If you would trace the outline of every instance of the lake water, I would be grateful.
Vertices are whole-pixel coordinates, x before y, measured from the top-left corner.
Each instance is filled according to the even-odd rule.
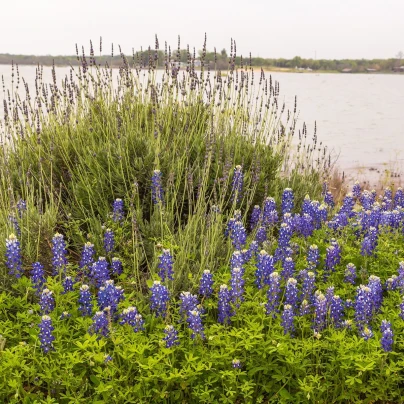
[[[294,97],[297,95],[300,124],[306,123],[309,133],[313,133],[314,124],[316,120],[318,138],[331,149],[338,158],[337,164],[340,170],[357,179],[370,181],[370,186],[374,185],[381,176],[398,184],[404,179],[404,75],[360,74],[324,74],[272,73],[272,78],[280,82],[280,99],[283,99],[288,107],[293,110]],[[20,74],[33,87],[35,76],[35,66],[19,66]],[[4,76],[6,87],[11,87],[11,66],[0,64],[0,75]],[[51,82],[51,67],[44,67],[44,82]],[[59,67],[56,75],[60,79],[69,73],[69,68]]]

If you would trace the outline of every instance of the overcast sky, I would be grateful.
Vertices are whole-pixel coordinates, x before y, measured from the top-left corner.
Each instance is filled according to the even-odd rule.
[[[1,0],[0,16],[0,53],[65,55],[75,53],[75,43],[88,47],[89,39],[98,44],[101,35],[104,43],[104,53],[110,53],[110,43],[120,44],[125,53],[131,53],[132,47],[136,49],[150,45],[154,46],[154,35],[158,34],[161,49],[166,41],[175,48],[177,43],[177,36],[181,35],[182,48],[187,44],[201,50],[205,31],[208,36],[208,50],[229,48],[230,38],[235,38],[237,45],[237,53],[247,55],[250,51],[254,56],[291,58],[295,56],[325,58],[393,58],[400,50],[404,51],[404,0],[203,0],[199,1],[181,0],[155,0],[151,1],[125,0],[17,0]]]

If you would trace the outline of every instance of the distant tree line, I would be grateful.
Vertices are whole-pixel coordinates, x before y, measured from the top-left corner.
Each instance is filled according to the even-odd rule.
[[[151,49],[139,51],[125,57],[127,64],[145,67],[152,63],[161,68],[166,66],[171,67],[179,62],[186,64],[194,63],[195,67],[199,68],[201,57],[204,61],[204,65],[216,66],[217,69],[226,70],[233,62],[236,66],[245,65],[250,65],[254,67],[271,68],[277,69],[281,68],[290,69],[308,69],[324,71],[341,71],[348,68],[353,72],[364,72],[368,69],[373,69],[379,71],[391,71],[404,64],[401,51],[396,58],[384,59],[344,59],[340,60],[318,59],[308,59],[297,56],[292,59],[252,57],[243,58],[239,56],[230,58],[225,49],[219,52],[206,52],[204,56],[202,51],[176,50],[171,52]],[[95,63],[103,66],[107,63],[110,67],[118,67],[123,65],[123,55],[84,56],[60,56],[54,56],[48,55],[44,56],[0,54],[0,64],[10,64],[15,63],[19,65],[38,65],[50,66],[54,64],[58,66],[75,66],[83,64],[83,59],[87,65]]]

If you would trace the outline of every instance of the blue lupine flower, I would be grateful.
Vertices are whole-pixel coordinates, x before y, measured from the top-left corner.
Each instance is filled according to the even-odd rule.
[[[110,229],[108,229],[105,231],[104,238],[104,247],[105,251],[107,254],[113,251],[115,246],[114,232]]]
[[[331,272],[335,272],[336,264],[337,266],[340,261],[341,257],[340,256],[340,251],[339,246],[338,246],[334,244],[328,247],[327,246],[326,253],[325,268],[324,275],[326,279],[329,276]]]
[[[256,234],[255,239],[258,242],[256,243],[262,244],[265,240],[266,242],[267,236],[267,230],[265,226],[260,226],[258,229]]]
[[[91,334],[97,334],[98,338],[98,339],[102,337],[108,337],[109,335],[109,322],[106,314],[102,311],[98,311],[92,318],[93,322],[88,331]]]
[[[151,293],[150,302],[150,307],[153,312],[154,310],[157,317],[162,316],[160,317],[165,317],[167,312],[168,307],[169,295],[168,289],[163,285],[162,286],[160,281],[154,281],[153,285],[150,289]]]
[[[361,255],[366,256],[368,256],[373,255],[374,251],[377,246],[378,231],[375,227],[371,227],[369,230],[368,234],[364,239],[361,246]]]
[[[231,200],[233,201],[237,200],[236,201],[238,204],[240,202],[242,198],[243,184],[244,176],[243,174],[241,165],[237,165],[234,169],[234,171],[232,183],[232,193]]]
[[[240,360],[236,359],[233,359],[232,363],[232,367],[235,368],[239,368],[237,369],[241,368],[241,364]]]
[[[309,303],[306,299],[303,299],[299,310],[299,315],[302,316],[310,314],[311,310],[311,305]]]
[[[356,277],[357,277],[356,268],[354,264],[353,263],[349,263],[346,267],[344,281],[353,285],[355,285]]]
[[[290,188],[286,188],[283,193],[282,198],[282,205],[281,203],[282,209],[282,214],[289,213],[291,213],[293,209],[294,205],[294,199],[293,190]]]
[[[303,216],[301,216],[300,221],[299,231],[305,238],[309,237],[313,234],[314,228],[314,224],[313,220],[311,216],[307,214],[303,214]]]
[[[360,332],[360,335],[365,339],[363,340],[367,340],[373,337],[373,333],[370,327],[369,326],[365,326]]]
[[[123,267],[122,263],[120,259],[116,257],[114,257],[113,259],[112,257],[111,269],[113,274],[117,276],[121,275],[123,271]]]
[[[328,223],[328,227],[333,230],[336,231],[341,229],[347,226],[349,223],[347,214],[343,212],[339,213],[337,213]]]
[[[52,260],[53,270],[53,275],[55,276],[66,271],[67,259],[66,254],[67,256],[66,244],[64,238],[62,234],[56,233],[52,239],[52,252],[53,256]]]
[[[158,267],[160,270],[158,274],[163,282],[167,279],[172,280],[174,280],[173,263],[173,259],[172,254],[171,254],[169,249],[163,249],[162,253],[159,257],[159,262]]]
[[[329,191],[328,190],[324,197],[324,202],[331,208],[335,206],[335,204],[332,193]]]
[[[393,333],[391,327],[391,323],[385,320],[383,320],[381,327],[382,336],[381,341],[381,345],[382,349],[386,352],[388,352],[392,351],[393,339]]]
[[[343,303],[341,299],[338,295],[334,295],[331,299],[330,310],[330,319],[335,328],[339,328],[341,325],[342,319],[344,312],[344,307]]]
[[[38,295],[42,293],[43,286],[45,285],[46,281],[44,269],[43,265],[39,262],[35,262],[32,266],[31,279],[33,286],[36,291],[37,296]]]
[[[209,270],[204,270],[204,271],[201,278],[200,283],[199,293],[205,297],[207,298],[211,296],[213,292],[213,276]]]
[[[316,293],[314,302],[315,314],[313,327],[316,332],[318,332],[322,331],[325,327],[326,323],[327,307],[327,301],[325,296],[320,292]]]
[[[189,310],[187,320],[190,330],[192,330],[191,338],[194,339],[199,335],[203,340],[205,338],[203,324],[202,325],[201,314],[199,310],[195,309],[190,311]]]
[[[249,261],[253,258],[257,258],[256,257],[258,253],[259,246],[257,242],[255,240],[251,242],[249,247],[247,251],[243,252],[244,263]]]
[[[341,260],[341,248],[337,240],[333,238],[330,240],[330,244],[335,248],[335,255],[334,260],[335,266],[340,264]]]
[[[284,306],[284,310],[282,314],[282,320],[281,324],[284,330],[284,334],[291,333],[289,334],[293,335],[294,329],[294,319],[295,315],[294,313],[294,309],[291,305],[287,304]]]
[[[104,282],[110,279],[110,275],[108,267],[108,263],[105,258],[106,257],[99,257],[99,259],[92,265],[90,275],[91,279],[96,283],[97,287],[98,287],[102,286]]]
[[[346,299],[345,302],[345,307],[346,309],[350,308],[354,308],[355,306],[354,302],[350,299]]]
[[[269,277],[269,287],[267,291],[267,296],[266,313],[274,318],[275,318],[278,310],[281,295],[280,280],[280,275],[276,272],[272,272]]]
[[[53,296],[52,297],[53,292],[48,289],[44,289],[41,295],[39,305],[40,303],[40,309],[42,314],[48,314],[53,310],[55,306],[55,302]]]
[[[358,181],[357,180],[353,186],[352,191],[352,193],[353,197],[358,198],[360,197],[361,193],[361,189],[360,185]]]
[[[138,332],[142,330],[144,330],[144,321],[142,317],[138,312],[136,308],[136,307],[131,306],[125,309],[124,309],[121,315],[121,318],[120,325],[127,324],[133,328],[134,332]]]
[[[17,235],[17,236],[21,236],[21,230],[17,219],[14,214],[10,214],[8,218],[11,224],[12,224]]]
[[[237,250],[235,251],[234,251],[230,259],[230,268],[232,269],[237,267],[242,269],[245,261],[244,258],[245,258],[245,254],[241,253],[241,252]]]
[[[332,299],[334,295],[335,286],[330,286],[328,287],[327,287],[325,296],[326,298],[327,304],[327,308],[329,308],[331,304]]]
[[[41,321],[39,325],[40,332],[39,333],[39,338],[41,343],[41,347],[46,355],[49,351],[54,350],[53,342],[55,338],[52,334],[54,328],[52,324],[51,318],[47,315],[43,315],[41,319]]]
[[[73,291],[74,283],[71,277],[70,276],[66,276],[63,282],[63,286],[64,290],[62,293],[63,294],[65,294],[70,291]]]
[[[295,268],[295,264],[292,257],[286,257],[282,264],[283,268],[283,269],[281,272],[281,274],[282,278],[286,280],[293,277],[294,276]]]
[[[372,309],[374,313],[379,312],[381,308],[383,300],[383,289],[380,278],[376,276],[372,275],[369,278],[368,286],[371,290]]]
[[[341,325],[343,328],[351,330],[352,328],[352,324],[353,324],[352,320],[348,319],[350,320],[346,320],[342,321]]]
[[[278,244],[279,248],[285,248],[289,246],[290,244],[290,240],[292,236],[292,230],[290,226],[285,223],[282,223],[280,227],[278,240]]]
[[[400,318],[404,320],[404,298],[403,296],[401,304],[399,305],[400,309],[400,313],[399,314]]]
[[[289,226],[292,232],[292,234],[295,229],[299,229],[300,223],[300,216],[301,215],[297,214],[293,216],[290,212],[289,214],[288,212],[283,215],[283,223]]]
[[[123,220],[124,214],[124,205],[123,200],[118,198],[113,203],[113,209],[112,220],[115,222],[120,222]]]
[[[225,237],[229,237],[233,232],[233,231],[236,221],[234,218],[230,218],[227,224],[225,231]]]
[[[5,253],[6,260],[6,265],[9,270],[9,274],[17,278],[21,277],[23,272],[22,265],[22,260],[20,244],[17,238],[14,234],[11,234],[7,240],[6,238],[6,255]]]
[[[287,281],[286,285],[285,296],[285,305],[290,305],[294,308],[296,308],[297,307],[298,295],[297,280],[293,278],[289,278]]]
[[[303,201],[302,206],[302,214],[307,214],[311,216],[312,216],[312,206],[310,198],[308,194],[307,193]]]
[[[88,268],[92,265],[94,261],[94,257],[95,253],[94,246],[91,242],[86,242],[83,249],[80,262],[79,265],[80,268],[88,267]]]
[[[230,282],[231,290],[231,299],[233,303],[234,303],[236,307],[239,307],[241,302],[244,300],[243,293],[244,295],[244,284],[245,282],[243,278],[243,274],[241,268],[233,268],[231,271],[231,278]]]
[[[257,205],[255,205],[252,212],[250,219],[250,229],[253,230],[255,229],[259,222],[261,217],[261,210],[259,206]]]
[[[342,205],[339,211],[339,213],[345,213],[348,217],[352,217],[353,215],[353,208],[355,204],[355,201],[353,197],[352,193],[349,193],[344,197]]]
[[[167,325],[164,330],[164,333],[167,335],[163,338],[163,342],[164,340],[166,344],[166,348],[170,348],[176,345],[179,345],[178,335],[178,331],[171,325]]]
[[[308,250],[307,255],[308,269],[310,270],[314,270],[317,266],[319,263],[319,255],[320,257],[318,246],[314,244],[312,246],[311,244]]]
[[[27,209],[27,205],[25,200],[21,199],[20,198],[16,205],[17,207],[18,212],[20,219],[23,215],[23,214]]]
[[[397,281],[398,277],[396,275],[392,275],[392,277],[391,277],[386,280],[385,287],[387,291],[391,291],[396,290],[397,286]]]
[[[60,317],[60,319],[64,319],[72,317],[71,316],[71,314],[66,311],[62,312],[62,313]]]
[[[188,315],[188,312],[194,310],[198,305],[199,304],[197,296],[192,294],[189,292],[181,292],[179,297],[181,302],[180,305],[180,314],[183,319]]]
[[[302,277],[302,288],[301,292],[302,300],[306,300],[309,302],[313,301],[312,300],[312,296],[315,286],[315,273],[311,271],[302,271],[303,273],[301,279]]]
[[[237,250],[241,250],[244,245],[246,244],[247,234],[245,229],[241,221],[236,221],[234,224],[233,230],[230,235],[230,236],[232,240],[233,247]]]
[[[355,321],[358,329],[363,330],[365,326],[369,324],[372,316],[372,291],[368,286],[360,285],[357,289],[355,304]]]
[[[164,204],[164,193],[162,183],[162,174],[160,170],[154,170],[152,178],[152,187],[151,185],[152,193],[152,200],[153,204],[157,204],[161,203]]]
[[[360,198],[360,201],[362,205],[365,210],[371,210],[373,205],[375,201],[375,197],[373,193],[368,191],[369,190],[364,190]]]
[[[91,316],[93,307],[92,304],[92,299],[90,291],[88,285],[82,285],[80,288],[80,295],[78,301],[80,305],[79,306],[79,312],[80,310],[82,316]]]
[[[400,207],[404,208],[404,192],[402,188],[400,187],[399,187],[396,192],[394,196],[394,206],[395,208]]]
[[[115,286],[113,280],[108,280],[104,282],[104,286],[100,287],[98,293],[97,297],[99,308],[103,310],[109,307],[112,314],[116,313],[119,303],[124,300],[124,293],[123,289],[119,286]]]
[[[113,359],[109,354],[105,354],[104,357],[104,363],[107,363],[113,360]]]
[[[273,224],[278,220],[278,216],[275,199],[271,197],[267,197],[264,201],[263,208],[262,217],[263,225],[268,226],[272,225]]]
[[[255,275],[256,279],[254,280],[259,290],[266,284],[268,284],[270,274],[275,270],[273,257],[268,254],[264,249],[258,254]]]
[[[225,324],[229,324],[230,323],[230,319],[233,315],[232,310],[230,304],[231,299],[231,295],[227,285],[223,284],[220,288],[218,296],[218,319],[219,323]]]

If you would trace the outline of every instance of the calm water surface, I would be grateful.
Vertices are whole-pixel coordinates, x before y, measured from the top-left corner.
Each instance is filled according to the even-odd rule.
[[[359,75],[343,74],[320,74],[272,73],[272,77],[280,83],[280,98],[284,100],[289,109],[293,109],[294,97],[297,95],[300,125],[305,122],[309,130],[309,134],[313,132],[315,120],[317,124],[318,139],[328,146],[338,158],[338,168],[360,179],[365,178],[375,180],[379,173],[383,174],[386,169],[404,177],[404,75],[363,74]],[[35,66],[20,66],[20,74],[33,89],[35,75]],[[11,87],[11,66],[0,65],[0,75],[4,76],[6,87]],[[69,68],[60,67],[56,69],[59,80],[69,73]],[[51,67],[44,67],[44,82],[51,82]]]

